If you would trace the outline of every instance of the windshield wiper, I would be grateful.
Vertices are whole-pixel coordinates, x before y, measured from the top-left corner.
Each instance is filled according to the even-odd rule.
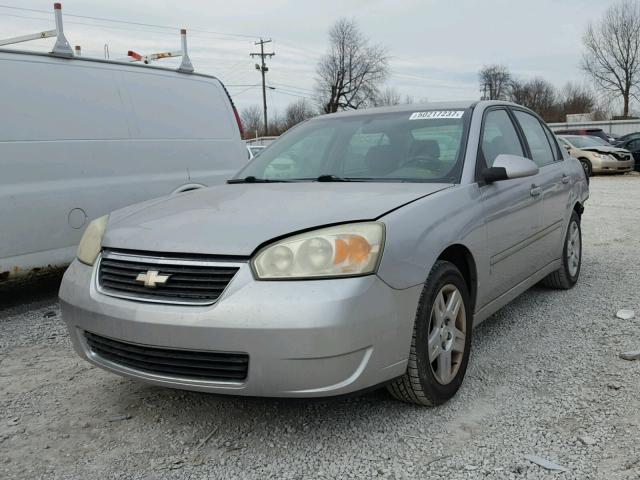
[[[349,179],[343,178],[332,174],[324,174],[317,177],[315,181],[322,182],[346,182],[351,180]]]
[[[225,182],[228,184],[254,183],[279,183],[286,182],[289,180],[275,179],[267,179],[257,178],[254,176],[246,176],[248,177],[229,179]]]

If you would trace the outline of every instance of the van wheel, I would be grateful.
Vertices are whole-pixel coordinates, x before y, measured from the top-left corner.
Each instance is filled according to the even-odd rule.
[[[446,261],[437,261],[431,271],[423,289],[418,305],[409,354],[407,370],[405,374],[391,382],[387,387],[392,396],[399,400],[420,405],[431,406],[442,404],[455,395],[461,384],[466,371],[470,351],[472,327],[472,316],[468,291],[465,280],[455,265]]]
[[[542,284],[550,288],[559,289],[571,289],[576,283],[580,274],[582,249],[581,233],[580,216],[574,211],[571,216],[564,243],[562,258],[562,266],[557,270],[550,274],[542,280]]]
[[[588,159],[584,158],[580,158],[579,160],[581,164],[587,178],[591,177],[593,174],[591,162]]]

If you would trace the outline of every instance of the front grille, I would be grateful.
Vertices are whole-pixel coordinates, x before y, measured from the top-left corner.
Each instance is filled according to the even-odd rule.
[[[98,285],[101,292],[113,296],[142,301],[181,304],[206,305],[214,303],[219,297],[235,275],[239,268],[231,265],[221,265],[216,262],[140,256],[105,251],[100,260],[98,271]],[[151,275],[152,285],[145,284],[144,279],[145,275]]]
[[[104,337],[85,331],[84,335],[88,346],[93,354],[112,363],[143,372],[172,377],[213,381],[232,381],[237,382],[246,380],[249,360],[248,354],[182,350],[154,347],[130,343]]]
[[[613,152],[612,155],[619,161],[626,161],[631,159],[632,158],[631,154],[624,153],[620,152]]]

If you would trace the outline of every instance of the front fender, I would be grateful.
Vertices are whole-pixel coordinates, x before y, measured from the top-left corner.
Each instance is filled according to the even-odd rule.
[[[440,254],[448,247],[455,244],[460,244],[468,248],[474,258],[478,272],[478,281],[483,280],[483,266],[487,263],[486,238],[486,229],[478,184],[469,185],[458,185],[426,197],[396,210],[381,218],[386,227],[386,238],[384,251],[378,272],[379,277],[394,289],[403,289],[424,283],[430,270]]]

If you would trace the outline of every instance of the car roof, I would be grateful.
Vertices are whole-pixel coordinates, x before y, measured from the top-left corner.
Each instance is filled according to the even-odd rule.
[[[409,113],[433,110],[446,110],[448,109],[457,110],[470,108],[478,106],[486,107],[496,105],[503,105],[528,109],[512,102],[489,100],[480,101],[476,100],[464,100],[462,101],[451,101],[429,102],[391,106],[375,107],[363,109],[343,111],[330,114],[331,117],[347,117],[376,114],[393,113],[400,113],[405,112]],[[316,118],[328,118],[324,115]]]

